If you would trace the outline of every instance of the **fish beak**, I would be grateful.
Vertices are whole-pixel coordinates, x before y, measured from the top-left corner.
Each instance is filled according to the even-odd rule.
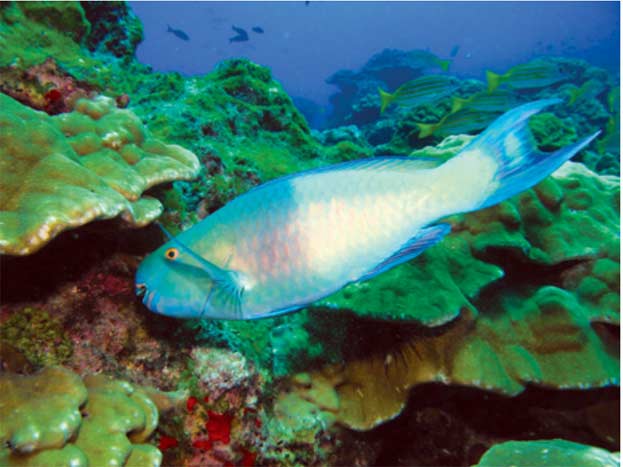
[[[146,285],[144,284],[136,284],[135,291],[136,295],[140,297],[144,295],[146,293],[147,289]]]

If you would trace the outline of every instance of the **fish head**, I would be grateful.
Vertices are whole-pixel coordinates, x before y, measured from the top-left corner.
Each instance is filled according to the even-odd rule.
[[[135,283],[137,295],[142,296],[143,304],[153,312],[167,316],[178,318],[213,318],[232,319],[231,312],[227,307],[220,306],[220,300],[214,300],[213,292],[218,289],[218,281],[207,271],[200,261],[192,252],[187,250],[178,242],[174,240],[165,244],[147,256],[140,264],[136,274]]]

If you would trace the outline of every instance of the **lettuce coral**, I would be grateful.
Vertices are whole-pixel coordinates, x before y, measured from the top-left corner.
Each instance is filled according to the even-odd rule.
[[[62,231],[82,225],[96,219],[109,219],[119,215],[130,225],[143,226],[155,219],[160,213],[162,208],[158,200],[141,196],[142,192],[152,186],[173,180],[194,178],[199,172],[199,162],[194,154],[178,146],[165,144],[151,137],[138,118],[131,111],[117,109],[112,99],[101,97],[95,100],[79,100],[74,112],[51,117],[23,106],[7,96],[0,94],[0,172],[2,176],[0,187],[0,253],[21,255],[33,253]]]

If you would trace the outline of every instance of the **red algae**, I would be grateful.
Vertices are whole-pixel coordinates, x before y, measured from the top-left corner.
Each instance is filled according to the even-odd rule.
[[[198,439],[194,441],[193,441],[192,445],[194,449],[195,448],[202,450],[210,450],[212,447],[212,440],[208,439]]]
[[[177,447],[179,443],[178,443],[177,439],[174,438],[166,435],[161,435],[160,438],[158,446],[161,451],[165,451],[169,449]]]
[[[197,398],[191,396],[187,399],[186,404],[187,411],[190,412],[193,410],[196,405],[198,401]]]
[[[232,416],[227,414],[220,414],[212,411],[208,411],[209,418],[205,425],[211,441],[221,441],[225,444],[229,444],[230,439]]]
[[[257,456],[257,453],[249,451],[249,450],[242,448],[241,451],[243,455],[239,465],[242,467],[253,467],[255,464]]]

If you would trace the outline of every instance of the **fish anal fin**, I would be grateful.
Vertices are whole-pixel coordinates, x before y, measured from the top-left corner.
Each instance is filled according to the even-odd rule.
[[[367,280],[417,256],[430,247],[442,240],[451,230],[451,225],[444,223],[427,226],[420,230],[417,235],[408,240],[400,249],[377,265],[369,272],[357,279],[357,281]]]

